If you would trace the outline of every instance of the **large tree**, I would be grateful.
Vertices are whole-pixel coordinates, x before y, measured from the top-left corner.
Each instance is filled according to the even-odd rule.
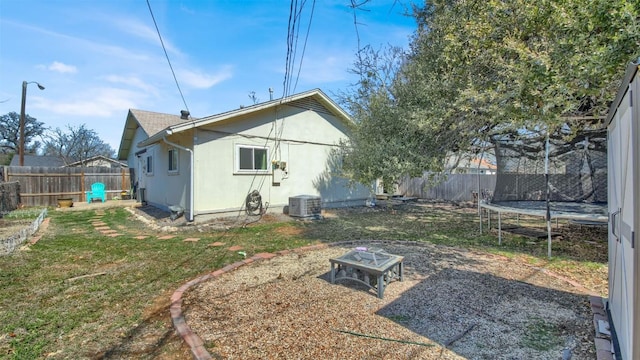
[[[422,97],[438,115],[465,124],[465,128],[473,132],[489,128],[519,127],[533,124],[556,127],[571,118],[600,117],[604,116],[615,93],[627,63],[640,55],[640,3],[636,0],[544,0],[532,2],[524,0],[493,1],[463,0],[459,1],[435,0],[415,13],[421,28],[412,42],[412,55],[404,74],[409,96],[405,97],[411,105],[426,88],[428,95]],[[432,97],[434,84],[437,88],[447,86],[451,92],[445,97],[439,88]],[[425,76],[430,76],[428,83],[424,83]],[[427,116],[432,121],[437,121],[435,117]]]
[[[376,49],[368,46],[358,51],[356,65],[352,71],[360,78],[358,86],[339,95],[341,102],[352,116],[356,124],[349,141],[342,146],[342,168],[351,179],[364,184],[371,184],[378,179],[382,179],[385,189],[389,191],[399,179],[401,174],[418,176],[424,169],[438,166],[434,159],[422,155],[427,152],[434,152],[431,148],[435,142],[430,138],[436,134],[423,128],[409,116],[405,112],[398,104],[396,77],[404,63],[406,55],[401,48],[391,47]]]
[[[115,152],[110,145],[102,141],[95,131],[87,128],[85,124],[76,126],[67,125],[66,131],[58,128],[52,131],[46,138],[44,144],[44,155],[61,156],[67,164],[79,161],[84,161],[92,157],[100,155],[113,159]]]
[[[16,112],[10,112],[10,113],[0,116],[0,148],[2,153],[17,153],[19,149],[20,117]],[[47,130],[43,123],[32,117],[27,114],[25,117],[25,153],[35,153],[40,147],[40,142],[33,140],[41,135]]]
[[[614,96],[627,63],[640,56],[640,2],[636,0],[470,0],[433,0],[413,10],[418,26],[406,57],[393,59],[392,63],[399,64],[391,81],[386,81],[384,86],[372,86],[372,79],[387,79],[385,72],[390,67],[370,60],[380,60],[379,51],[359,56],[354,69],[361,77],[357,90],[346,95],[345,104],[358,104],[361,110],[350,109],[357,123],[351,147],[346,147],[345,168],[359,181],[367,182],[383,176],[393,180],[425,170],[441,168],[443,156],[452,151],[468,151],[494,134],[546,127],[552,131],[563,124],[598,120],[604,116]],[[386,152],[391,145],[391,155]]]

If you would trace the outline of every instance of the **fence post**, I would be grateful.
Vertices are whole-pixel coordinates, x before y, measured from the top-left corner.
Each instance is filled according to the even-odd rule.
[[[80,197],[80,202],[84,203],[84,202],[88,200],[85,197],[86,193],[85,192],[85,187],[84,168],[82,168],[81,173],[81,174],[80,192],[81,192],[79,199]]]

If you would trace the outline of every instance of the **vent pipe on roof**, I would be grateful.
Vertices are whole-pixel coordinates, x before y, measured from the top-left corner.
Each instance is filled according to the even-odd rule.
[[[273,100],[273,92],[274,92],[273,88],[269,87],[269,90],[268,88],[270,95],[270,100]]]
[[[181,119],[186,120],[188,120],[190,115],[190,112],[187,110],[182,110],[180,111],[181,115]]]

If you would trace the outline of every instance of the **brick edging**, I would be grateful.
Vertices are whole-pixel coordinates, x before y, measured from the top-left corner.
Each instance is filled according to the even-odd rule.
[[[275,253],[258,253],[251,257],[225,266],[212,272],[194,279],[186,283],[176,290],[170,298],[170,311],[172,322],[177,333],[190,348],[193,358],[197,360],[210,360],[213,358],[206,349],[202,340],[197,334],[193,332],[186,322],[182,309],[182,296],[188,289],[205,281],[216,278],[224,274],[232,271],[242,266],[253,263],[271,259],[278,256],[283,255],[323,249],[331,247],[360,244],[365,242],[375,244],[381,243],[388,244],[410,244],[413,246],[428,246],[434,244],[403,240],[350,240],[326,244],[309,245],[293,249],[282,250]]]
[[[193,332],[186,322],[182,310],[182,296],[188,289],[205,281],[219,277],[224,274],[237,269],[245,265],[271,259],[278,256],[293,253],[298,253],[329,248],[339,246],[352,245],[362,243],[372,243],[399,244],[417,246],[439,246],[428,243],[423,243],[407,240],[349,240],[335,243],[310,245],[288,250],[282,250],[275,253],[269,253],[265,252],[256,254],[249,258],[230,264],[187,282],[175,291],[170,298],[171,303],[170,307],[170,311],[172,322],[177,333],[190,348],[192,353],[193,359],[200,360],[209,360],[213,359],[211,355],[206,349],[202,340],[197,334]],[[582,290],[587,290],[587,294],[591,301],[592,309],[597,308],[597,304],[602,304],[602,299],[583,287],[571,280],[563,277],[548,270],[544,269],[544,274],[566,281]],[[530,267],[539,271],[543,269],[532,266]],[[605,357],[598,357],[599,360],[610,359]]]
[[[344,243],[334,243],[330,244],[321,244],[305,246],[291,250],[284,250],[273,253],[259,253],[249,258],[227,265],[222,268],[189,281],[176,290],[170,297],[170,312],[173,325],[178,334],[190,348],[193,358],[197,360],[210,360],[213,358],[206,349],[202,340],[197,334],[193,332],[186,322],[182,309],[182,296],[188,289],[205,281],[216,278],[224,274],[232,271],[242,266],[249,264],[271,259],[278,256],[283,255],[322,249],[334,246],[342,245]]]

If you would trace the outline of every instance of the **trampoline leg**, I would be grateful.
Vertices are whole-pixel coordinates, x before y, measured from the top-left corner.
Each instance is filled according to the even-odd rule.
[[[501,212],[498,212],[498,231],[499,245],[501,245]]]
[[[552,254],[551,247],[552,243],[551,236],[551,221],[549,220],[547,221],[548,239],[548,257],[551,258],[551,252]]]

